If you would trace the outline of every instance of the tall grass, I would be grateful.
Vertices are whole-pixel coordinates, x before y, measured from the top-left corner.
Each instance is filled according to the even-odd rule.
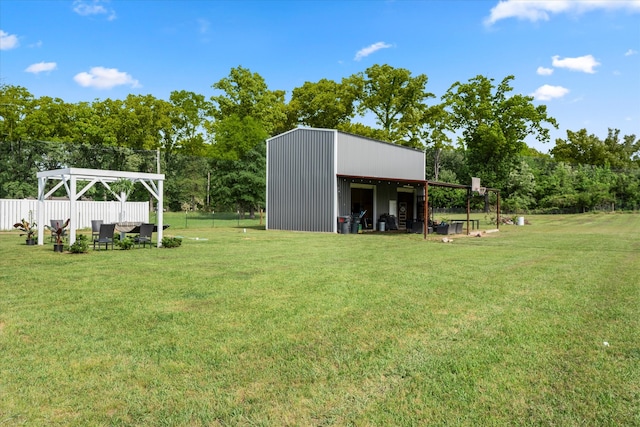
[[[79,255],[53,253],[51,246],[27,247],[17,233],[0,233],[0,425],[507,425],[640,425],[640,279],[640,215],[531,216],[531,226],[502,226],[500,232],[479,237],[454,237],[452,243],[410,234],[344,235],[264,231],[256,221],[232,219],[180,224],[182,216],[167,215],[168,234],[184,236],[181,248],[102,251]]]

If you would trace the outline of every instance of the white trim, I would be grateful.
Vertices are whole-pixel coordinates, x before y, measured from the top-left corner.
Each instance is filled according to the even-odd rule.
[[[338,230],[337,220],[339,213],[339,208],[338,185],[337,169],[338,167],[338,131],[333,129],[333,165],[334,169],[333,180],[333,201],[334,213],[333,218],[335,219],[333,222],[333,232],[337,234]]]
[[[265,143],[266,147],[265,162],[266,166],[265,167],[266,178],[265,187],[265,210],[267,214],[265,216],[265,230],[269,230],[269,175],[269,144],[272,138],[268,138]]]

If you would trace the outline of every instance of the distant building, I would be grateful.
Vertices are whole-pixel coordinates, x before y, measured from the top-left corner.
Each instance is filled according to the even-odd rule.
[[[425,155],[422,151],[329,129],[298,128],[267,139],[267,186],[266,225],[267,229],[325,232],[339,232],[338,218],[364,212],[362,223],[364,228],[373,229],[381,215],[393,215],[399,230],[416,220],[424,219]]]

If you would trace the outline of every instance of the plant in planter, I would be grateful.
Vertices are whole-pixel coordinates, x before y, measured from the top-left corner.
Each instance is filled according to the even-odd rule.
[[[64,245],[62,239],[66,232],[66,230],[70,222],[70,219],[67,219],[62,225],[58,221],[53,228],[56,238],[56,242],[54,245],[54,252],[63,252]]]
[[[22,232],[19,236],[26,236],[26,245],[34,245],[35,243],[36,223],[27,221],[25,219],[21,219],[21,221],[13,225],[14,228],[18,228]]]

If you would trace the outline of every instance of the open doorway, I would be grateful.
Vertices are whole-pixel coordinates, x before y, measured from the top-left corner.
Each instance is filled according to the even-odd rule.
[[[374,214],[373,208],[374,204],[374,191],[373,187],[364,188],[359,186],[355,186],[351,188],[351,213],[358,214],[365,212],[361,222],[363,229],[372,229],[374,226],[373,218]]]

